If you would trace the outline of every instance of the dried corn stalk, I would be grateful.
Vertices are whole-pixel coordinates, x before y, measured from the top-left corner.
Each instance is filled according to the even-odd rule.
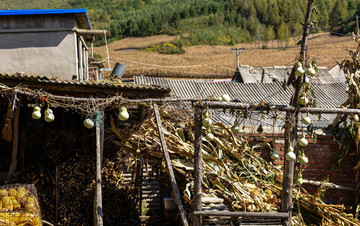
[[[213,142],[203,141],[203,192],[211,193],[224,199],[230,209],[241,211],[259,211],[266,212],[280,210],[280,200],[282,175],[281,171],[257,155],[249,146],[245,139],[234,136],[224,124],[218,123],[211,127],[211,131],[216,137]],[[193,122],[185,119],[173,124],[170,119],[163,122],[163,130],[174,169],[184,178],[177,178],[178,181],[186,181],[186,184],[179,184],[183,188],[183,197],[187,202],[191,202],[193,182],[192,176],[194,159],[193,141],[194,143]],[[149,118],[137,129],[132,132],[132,136],[128,136],[129,131],[118,130],[112,122],[112,129],[120,141],[113,141],[122,149],[150,160],[164,167],[162,160],[163,156],[161,151],[158,131],[154,118]],[[359,225],[360,221],[356,220],[350,215],[346,215],[343,211],[343,206],[326,205],[318,199],[305,192],[295,191],[294,198],[298,204],[301,214],[293,219],[301,224],[305,222],[329,225]],[[127,134],[126,137],[120,134]]]

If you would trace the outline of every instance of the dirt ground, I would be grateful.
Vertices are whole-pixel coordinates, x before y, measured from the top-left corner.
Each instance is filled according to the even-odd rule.
[[[140,38],[127,38],[113,42],[108,45],[111,69],[117,62],[124,64],[127,68],[124,77],[131,77],[135,75],[156,76],[184,78],[231,78],[236,68],[236,57],[230,48],[246,48],[239,56],[239,61],[240,65],[260,66],[287,66],[291,65],[299,54],[300,50],[300,46],[296,46],[292,40],[288,49],[279,48],[284,44],[276,41],[267,43],[267,49],[262,49],[256,48],[255,44],[239,44],[235,46],[193,46],[185,48],[185,54],[175,55],[168,55],[141,51],[140,49],[159,42],[164,41],[170,42],[176,38],[175,36],[161,35],[148,37]],[[311,36],[308,43],[308,54],[311,59],[316,59],[318,66],[330,67],[334,65],[336,61],[340,61],[348,57],[348,50],[356,47],[352,37],[348,36],[340,37],[332,36],[328,33],[319,33]],[[95,47],[94,52],[101,55],[104,60],[107,56],[105,45],[101,47]],[[107,68],[108,62],[104,61]]]

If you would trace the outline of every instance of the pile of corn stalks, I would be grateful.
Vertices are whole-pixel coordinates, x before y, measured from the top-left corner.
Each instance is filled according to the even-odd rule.
[[[334,126],[333,131],[336,137],[340,140],[341,146],[341,151],[338,158],[338,165],[349,155],[356,155],[358,160],[353,169],[355,173],[356,183],[356,194],[355,201],[359,210],[360,206],[360,138],[360,124],[359,115],[351,115],[350,117],[347,115],[341,115],[339,114],[336,118],[333,123]],[[358,36],[354,36],[354,40],[356,44],[356,49],[352,50],[349,50],[350,59],[346,59],[339,63],[340,67],[346,72],[345,77],[348,84],[348,91],[347,89],[348,98],[340,107],[344,108],[355,109],[360,109],[360,39]]]
[[[280,210],[280,202],[282,175],[281,171],[257,155],[250,147],[244,138],[234,136],[229,128],[221,123],[216,123],[211,127],[211,131],[215,136],[215,141],[209,142],[203,139],[203,193],[213,194],[224,199],[227,206],[233,211],[254,211],[267,212]],[[169,116],[162,120],[164,133],[172,164],[177,173],[177,181],[186,181],[185,184],[179,184],[179,188],[183,191],[183,197],[186,202],[190,203],[192,199],[193,178],[194,148],[193,122],[189,117],[181,120],[177,116],[175,124]],[[302,189],[294,189],[294,200],[297,216],[293,218],[293,223],[297,225],[313,224],[334,225],[359,225],[360,221],[353,218],[352,214],[346,214],[341,205],[329,205],[324,203],[316,196],[312,196]],[[159,166],[166,172],[158,131],[154,118],[149,118],[142,125],[130,131],[117,129],[112,120],[112,129],[119,140],[113,141],[123,150],[142,157]]]

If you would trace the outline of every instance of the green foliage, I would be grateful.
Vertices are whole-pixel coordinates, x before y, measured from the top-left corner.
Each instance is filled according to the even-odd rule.
[[[99,61],[102,61],[102,56],[99,54],[93,53],[93,57]]]
[[[2,0],[0,4],[0,9],[63,8],[87,8],[94,29],[108,29],[110,40],[116,40],[131,36],[149,36],[157,34],[165,34],[176,35],[189,33],[191,37],[185,40],[189,45],[197,43],[204,44],[225,44],[229,45],[240,42],[249,41],[265,42],[273,39],[275,34],[286,43],[290,37],[298,37],[302,30],[301,25],[305,16],[307,1],[291,0],[204,0],[200,1],[192,0],[88,0],[50,0],[46,1],[40,0],[27,1],[13,0]],[[334,29],[341,32],[349,32],[354,31],[354,14],[360,13],[359,0],[315,0],[317,7],[317,14],[315,18],[318,22],[314,31]],[[214,28],[221,28],[216,32]],[[200,35],[199,30],[205,33]],[[286,34],[281,34],[284,30]],[[223,29],[225,27],[230,30]]]
[[[157,44],[154,44],[144,49],[144,51],[149,52],[157,52],[161,54],[180,54],[184,53],[184,49],[183,51],[181,44],[178,42],[169,43],[165,41]]]

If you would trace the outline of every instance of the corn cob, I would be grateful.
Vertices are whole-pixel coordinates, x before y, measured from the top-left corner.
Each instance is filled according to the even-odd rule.
[[[9,189],[8,192],[8,196],[11,196],[16,197],[17,195],[17,191],[16,190],[12,188],[13,189]]]
[[[2,207],[8,210],[8,211],[12,211],[13,210],[13,206],[11,200],[9,196],[6,196],[2,197]]]
[[[0,198],[4,197],[2,196],[7,196],[8,194],[7,190],[0,190]]]
[[[31,213],[18,211],[15,211],[11,212],[0,212],[0,226],[5,225],[16,225],[20,224],[33,225],[41,225],[41,221],[39,215]]]

